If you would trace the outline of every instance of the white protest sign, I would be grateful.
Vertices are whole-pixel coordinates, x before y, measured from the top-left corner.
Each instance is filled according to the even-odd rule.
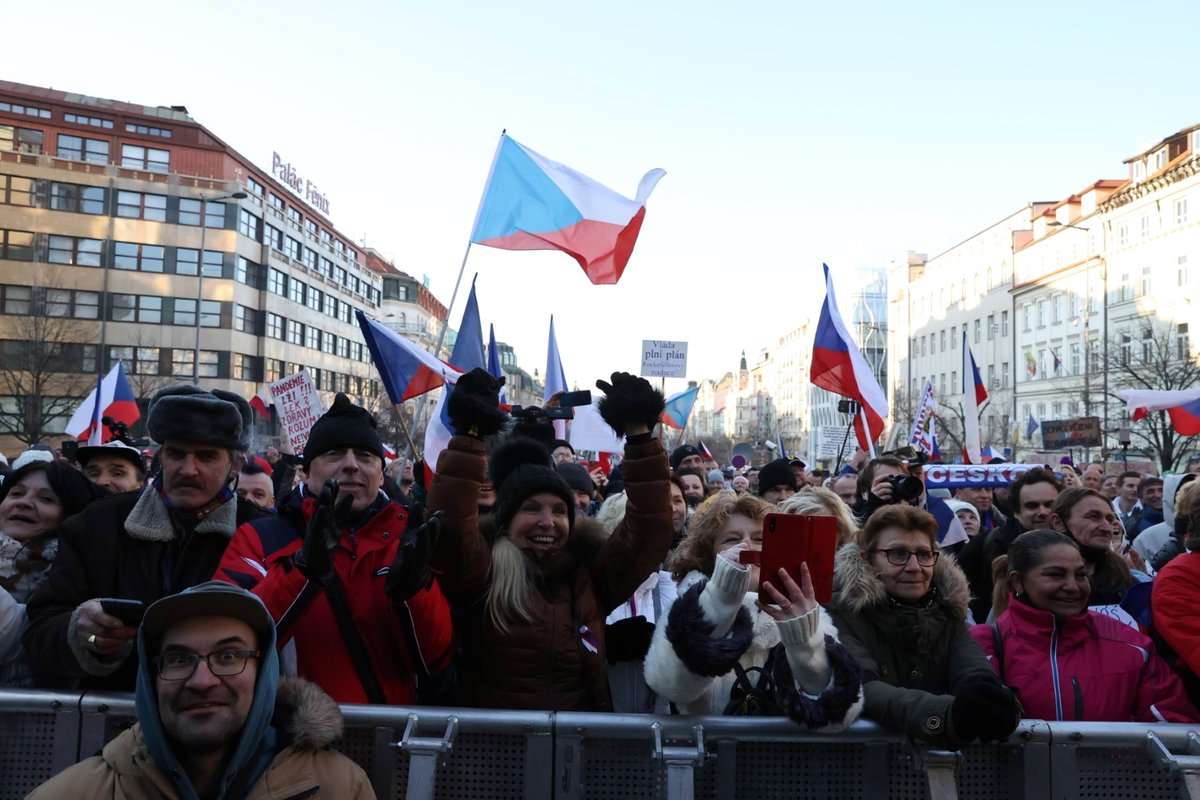
[[[277,409],[285,437],[293,454],[299,455],[303,453],[311,427],[324,412],[324,410],[311,377],[305,369],[297,373],[270,384],[270,392]]]
[[[640,375],[644,377],[660,377],[685,378],[688,342],[659,340],[643,340],[642,347],[642,359]]]
[[[600,416],[598,410],[598,398],[591,405],[575,407],[575,417],[571,424],[569,440],[576,451],[611,452],[623,452],[623,441]]]
[[[844,444],[846,449],[845,453],[846,457],[853,455],[857,440],[852,430],[847,437],[847,426],[820,426],[819,437],[816,443],[816,459],[836,459]]]

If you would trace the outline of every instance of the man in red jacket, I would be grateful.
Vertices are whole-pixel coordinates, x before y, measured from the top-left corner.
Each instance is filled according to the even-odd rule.
[[[285,667],[291,660],[293,646],[296,673],[318,684],[338,702],[404,705],[417,702],[418,681],[441,685],[452,656],[452,630],[449,608],[438,586],[425,569],[435,520],[409,532],[407,512],[382,492],[384,451],[373,417],[339,393],[331,409],[313,425],[302,457],[307,479],[282,503],[277,516],[240,526],[229,545],[215,577],[248,588],[261,598],[276,621]]]

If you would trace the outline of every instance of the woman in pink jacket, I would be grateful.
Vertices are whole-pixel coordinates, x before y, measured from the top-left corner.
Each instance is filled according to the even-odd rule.
[[[1047,529],[1021,534],[1008,549],[1005,581],[1012,600],[992,624],[975,625],[971,630],[1003,682],[1015,691],[1027,719],[1090,721],[1192,722],[1200,718],[1188,701],[1179,678],[1155,652],[1150,639],[1127,624],[1088,609],[1090,567],[1085,563],[1078,544],[1070,537]]]

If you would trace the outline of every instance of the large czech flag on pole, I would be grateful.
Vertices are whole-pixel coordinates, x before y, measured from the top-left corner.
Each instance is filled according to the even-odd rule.
[[[368,318],[360,309],[356,316],[375,366],[392,403],[399,404],[409,399],[441,387],[450,376],[456,378],[460,371],[441,361],[415,344],[382,325]]]
[[[560,250],[569,254],[579,263],[593,284],[617,284],[629,260],[644,218],[646,201],[665,170],[653,169],[642,178],[635,199],[629,199],[564,165],[550,160],[502,134],[471,235],[471,242],[506,250]]]
[[[885,395],[863,356],[853,340],[838,310],[829,267],[823,264],[827,292],[816,329],[810,375],[813,384],[840,396],[857,401],[863,410],[854,420],[859,446],[873,451],[873,443],[882,433],[889,408]]]
[[[1172,426],[1178,434],[1186,436],[1200,435],[1200,387],[1195,389],[1168,391],[1136,390],[1130,389],[1122,390],[1117,393],[1126,401],[1133,420],[1139,420],[1147,416],[1149,412],[1165,410],[1170,418]]]

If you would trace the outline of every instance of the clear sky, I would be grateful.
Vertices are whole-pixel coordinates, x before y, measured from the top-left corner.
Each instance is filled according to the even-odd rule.
[[[147,105],[185,105],[195,119],[268,171],[275,150],[327,193],[334,223],[351,237],[383,252],[448,303],[500,131],[632,197],[641,176],[655,166],[668,170],[650,200],[638,247],[618,287],[593,287],[568,255],[471,249],[464,285],[477,272],[481,313],[529,371],[544,369],[549,318],[553,311],[568,382],[586,387],[612,369],[638,370],[642,338],[688,341],[690,378],[718,377],[815,313],[821,300],[821,262],[828,261],[844,294],[859,267],[884,266],[913,249],[933,256],[1033,200],[1059,200],[1096,179],[1125,177],[1124,159],[1171,132],[1200,121],[1195,34],[1200,4],[1172,1],[1146,6],[1116,2],[899,3],[693,2],[513,3],[308,2],[88,3],[66,0],[47,7],[25,2],[6,9],[2,78]],[[457,326],[466,288],[450,314]]]

